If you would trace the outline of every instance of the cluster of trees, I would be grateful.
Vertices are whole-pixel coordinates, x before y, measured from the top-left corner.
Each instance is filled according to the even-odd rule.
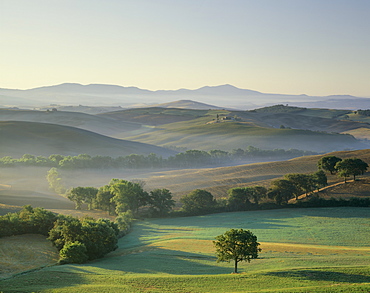
[[[88,209],[98,209],[106,211],[110,214],[114,214],[119,216],[122,218],[128,215],[124,213],[132,213],[133,215],[137,215],[141,207],[146,207],[146,216],[164,216],[170,212],[175,204],[175,202],[172,198],[172,193],[167,189],[156,189],[148,192],[143,189],[144,183],[141,181],[135,182],[119,179],[112,179],[109,184],[99,188],[91,187],[77,187],[73,188],[67,192],[67,197],[76,204],[76,209],[81,209],[81,204],[87,204]]]
[[[321,170],[311,174],[302,174],[298,173],[286,174],[283,179],[279,179],[272,181],[270,189],[268,191],[267,195],[270,199],[274,199],[277,204],[287,204],[290,199],[294,198],[298,200],[298,197],[303,194],[307,195],[314,191],[326,186],[327,184],[327,175]]]
[[[182,208],[181,212],[187,215],[198,215],[210,213],[215,212],[219,206],[219,203],[216,201],[211,193],[205,190],[200,189],[196,189],[188,194],[184,195],[179,199],[182,204]]]
[[[355,181],[357,175],[362,175],[366,172],[368,167],[369,167],[367,163],[360,159],[356,158],[350,158],[342,160],[341,158],[334,156],[325,156],[320,159],[317,164],[318,168],[330,172],[332,175],[335,174],[342,178],[343,176],[345,183],[348,177],[353,176],[353,180]]]
[[[29,205],[23,207],[21,211],[14,213],[9,213],[0,217],[0,237],[27,234],[27,233],[40,234],[46,236],[48,236],[49,231],[53,228],[54,223],[57,219],[57,215],[49,211],[47,211],[41,208],[33,208]]]
[[[337,199],[335,198],[325,199],[318,197],[312,197],[307,201],[299,201],[295,203],[294,207],[301,208],[305,208],[326,207],[370,207],[370,198],[362,198],[354,197],[349,199],[345,199],[341,198]]]
[[[279,179],[272,181],[270,188],[268,189],[262,186],[238,187],[229,189],[228,192],[227,206],[229,211],[241,211],[250,209],[259,205],[260,200],[267,197],[274,200],[278,205],[287,204],[290,199],[294,198],[298,199],[299,195],[304,194],[308,194],[315,190],[323,187],[327,185],[327,178],[324,172],[321,170],[312,174],[302,174],[296,173],[286,174],[283,179]]]
[[[240,211],[250,209],[252,204],[251,199],[255,205],[258,205],[260,200],[265,197],[267,193],[267,189],[262,186],[254,186],[252,187],[238,187],[229,189],[228,192],[227,206],[230,211]]]
[[[80,219],[69,216],[57,215],[41,208],[33,208],[29,205],[23,207],[21,211],[0,216],[0,237],[32,233],[47,236],[53,243],[60,253],[60,263],[82,263],[86,261],[102,257],[109,252],[116,249],[119,233],[119,225],[106,219],[95,220],[91,218],[84,218]]]
[[[78,219],[73,217],[60,215],[54,224],[53,228],[49,231],[49,235],[48,239],[51,240],[60,253],[60,263],[82,263],[91,260],[103,257],[106,254],[116,249],[118,240],[119,230],[118,225],[106,219],[100,219],[96,220],[91,218],[86,218]]]
[[[9,156],[0,158],[0,167],[27,166],[38,166],[55,167],[69,169],[94,168],[152,168],[175,167],[193,167],[207,165],[212,165],[250,159],[256,157],[267,157],[271,158],[278,157],[293,157],[316,154],[317,153],[294,149],[286,150],[282,149],[264,150],[251,146],[246,149],[235,149],[229,152],[220,150],[201,151],[199,150],[190,150],[180,153],[165,159],[153,153],[146,156],[135,154],[113,158],[109,156],[91,156],[87,154],[81,154],[77,156],[65,156],[57,154],[50,155],[49,157],[37,156],[26,154],[19,159],[15,159]]]
[[[364,116],[370,116],[370,111],[369,109],[363,110],[359,109],[359,110],[353,112],[356,114],[358,114]]]
[[[286,113],[303,111],[307,109],[307,108],[291,106],[281,104],[277,104],[277,105],[270,106],[252,110],[247,111],[249,112],[268,113]]]

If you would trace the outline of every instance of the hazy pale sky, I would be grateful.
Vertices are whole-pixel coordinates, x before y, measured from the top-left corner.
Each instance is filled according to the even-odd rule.
[[[346,94],[370,97],[370,0],[123,0],[0,0],[0,88],[15,88],[24,89],[67,82],[73,82],[85,84],[100,83],[134,86],[150,90],[187,88],[193,89],[208,85],[230,84],[242,88],[274,93],[319,95]]]

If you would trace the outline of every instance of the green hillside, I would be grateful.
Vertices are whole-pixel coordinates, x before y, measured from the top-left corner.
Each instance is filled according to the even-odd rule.
[[[75,112],[57,111],[48,110],[43,111],[27,110],[0,109],[0,121],[20,121],[35,122],[48,123],[76,127],[98,133],[103,135],[112,136],[119,134],[123,132],[135,130],[140,128],[140,124],[129,122],[123,122],[99,116]]]
[[[129,121],[157,127],[154,128],[143,128],[137,131],[123,133],[117,137],[163,146],[176,146],[191,149],[199,149],[208,150],[214,148],[229,150],[236,148],[244,148],[250,145],[262,148],[297,148],[306,150],[327,152],[337,150],[366,148],[370,146],[364,142],[360,142],[349,136],[342,136],[338,133],[351,134],[361,139],[366,138],[370,131],[370,124],[358,121],[353,121],[348,117],[353,112],[348,110],[312,109],[277,105],[249,111],[209,110],[180,109],[172,108],[166,109],[157,107],[140,109],[131,109],[101,114],[101,116],[124,121]],[[206,124],[217,120],[217,114],[220,123]]]
[[[281,105],[277,105],[260,108],[254,110],[246,111],[249,112],[258,113],[262,114],[266,114],[271,113],[269,114],[284,113],[297,114],[301,115],[318,117],[323,118],[330,118],[335,119],[340,118],[347,114],[353,112],[350,110],[339,110],[333,109],[311,108],[305,108],[285,105],[279,104]]]
[[[24,154],[28,154],[48,156],[52,154],[73,155],[84,154],[110,156],[115,157],[128,155],[133,153],[138,154],[146,154],[155,153],[165,157],[174,153],[160,147],[134,142],[121,140],[112,138],[88,131],[77,128],[53,124],[30,122],[9,121],[0,123],[0,157],[9,156],[16,157],[20,157]]]
[[[159,125],[176,122],[192,120],[193,119],[207,115],[209,111],[207,110],[178,109],[169,108],[153,107],[145,108],[131,109],[100,114],[97,116],[105,117],[118,120],[119,121],[129,121],[139,123],[146,125]]]
[[[185,147],[189,149],[196,149],[207,150],[214,149],[231,150],[236,148],[240,148],[244,149],[251,145],[265,149],[273,149],[277,148],[288,149],[293,148],[312,151],[325,152],[347,149],[359,149],[369,147],[364,143],[360,142],[350,135],[344,135],[296,129],[284,129],[259,126],[257,122],[242,122],[232,121],[228,122],[207,124],[207,122],[212,121],[212,117],[204,117],[186,121],[173,123],[162,125],[154,131],[133,136],[126,136],[125,139],[163,146],[173,146]]]

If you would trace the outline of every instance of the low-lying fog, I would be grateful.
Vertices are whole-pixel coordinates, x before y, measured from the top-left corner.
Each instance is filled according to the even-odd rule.
[[[238,166],[238,162],[222,167],[211,167],[180,169],[102,169],[98,170],[90,169],[80,169],[74,170],[58,169],[59,176],[65,188],[70,188],[80,186],[90,186],[98,188],[107,184],[113,178],[128,180],[141,180],[145,182],[144,189],[148,191],[158,188],[168,188],[173,194],[175,199],[178,199],[180,195],[187,193],[197,188],[204,189],[208,188],[217,198],[225,196],[228,189],[240,183],[253,182],[261,182],[275,178],[283,175],[285,171],[285,167],[277,167],[269,174],[258,165]],[[50,209],[74,209],[74,204],[64,197],[50,190],[46,176],[51,167],[29,167],[18,167],[0,168],[0,198],[2,204],[14,205],[21,206],[29,204],[35,207],[42,207]],[[269,159],[262,159],[248,162],[250,163],[265,162],[269,162]],[[269,167],[279,163],[277,159],[273,159],[276,163],[267,163]]]

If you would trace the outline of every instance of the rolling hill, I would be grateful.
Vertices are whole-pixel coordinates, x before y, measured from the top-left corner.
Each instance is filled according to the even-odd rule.
[[[244,112],[237,112],[242,118],[253,119],[274,128],[282,126],[295,129],[303,129],[315,131],[320,131],[350,134],[354,133],[356,138],[364,139],[364,136],[358,136],[356,132],[352,132],[357,129],[366,129],[370,130],[369,120],[360,115],[354,113],[357,111],[327,109],[303,108],[279,105],[274,105],[276,106],[267,107]]]
[[[146,154],[154,153],[166,157],[174,153],[174,152],[157,146],[141,143],[116,139],[74,127],[53,124],[33,122],[9,121],[0,122],[0,157],[6,156],[19,157],[26,153],[29,154],[47,156],[52,154],[73,155],[83,154],[109,156],[113,157],[124,156],[134,153],[137,154]]]
[[[225,197],[228,189],[239,186],[260,185],[268,187],[271,181],[275,179],[280,178],[289,173],[311,173],[317,171],[317,162],[322,155],[316,155],[297,158],[285,161],[266,162],[249,164],[237,166],[200,169],[190,169],[166,171],[149,174],[143,174],[141,178],[145,180],[147,188],[167,188],[176,194],[177,198],[180,195],[188,193],[196,188],[205,189],[211,192],[215,197],[220,198]],[[361,150],[357,151],[345,151],[330,153],[325,155],[334,155],[343,159],[356,157],[362,159],[370,165],[370,150]],[[328,175],[329,184],[330,184],[344,181],[334,175]],[[348,188],[346,192],[347,195],[351,192]],[[370,187],[364,183],[368,187],[367,192],[370,192]]]
[[[212,148],[217,149],[230,150],[236,148],[245,148],[250,145],[265,149],[281,148],[285,149],[294,148],[313,151],[324,152],[348,149],[361,149],[368,148],[369,144],[365,141],[359,141],[350,135],[339,135],[343,134],[352,134],[361,139],[367,138],[370,133],[370,124],[365,121],[354,121],[352,111],[345,110],[313,109],[300,108],[280,105],[248,111],[179,109],[173,108],[164,109],[156,107],[150,108],[124,110],[101,114],[101,116],[124,121],[130,121],[158,127],[143,129],[139,132],[127,132],[118,137],[163,146],[177,146],[192,149],[199,149],[208,150]]]
[[[171,123],[176,122],[186,121],[201,117],[207,114],[209,110],[182,109],[173,108],[152,107],[148,108],[140,108],[117,111],[99,114],[99,116],[105,117],[116,120],[121,121],[129,121],[139,123],[146,125],[159,125]]]
[[[105,117],[75,112],[52,111],[50,107],[47,111],[24,110],[6,109],[0,109],[0,121],[20,121],[33,122],[48,123],[75,127],[87,130],[108,136],[114,136],[126,131],[132,131],[140,128],[142,126],[136,123],[127,121],[123,122],[111,119]]]
[[[213,119],[209,117],[202,117],[186,121],[178,122],[161,125],[150,132],[132,136],[129,136],[129,132],[125,133],[125,139],[163,146],[173,146],[184,147],[191,149],[209,150],[213,149],[230,150],[240,148],[244,149],[251,145],[257,147],[264,149],[289,149],[293,148],[310,151],[325,152],[348,149],[363,149],[369,147],[366,143],[358,141],[353,136],[317,131],[294,129],[281,129],[261,126],[254,122],[242,122],[232,121],[225,123],[220,123],[206,124]]]
[[[191,100],[180,100],[178,101],[171,102],[154,105],[150,106],[153,107],[168,108],[187,109],[206,110],[214,109],[213,110],[219,109],[223,109],[220,107],[208,104],[198,102]]]

